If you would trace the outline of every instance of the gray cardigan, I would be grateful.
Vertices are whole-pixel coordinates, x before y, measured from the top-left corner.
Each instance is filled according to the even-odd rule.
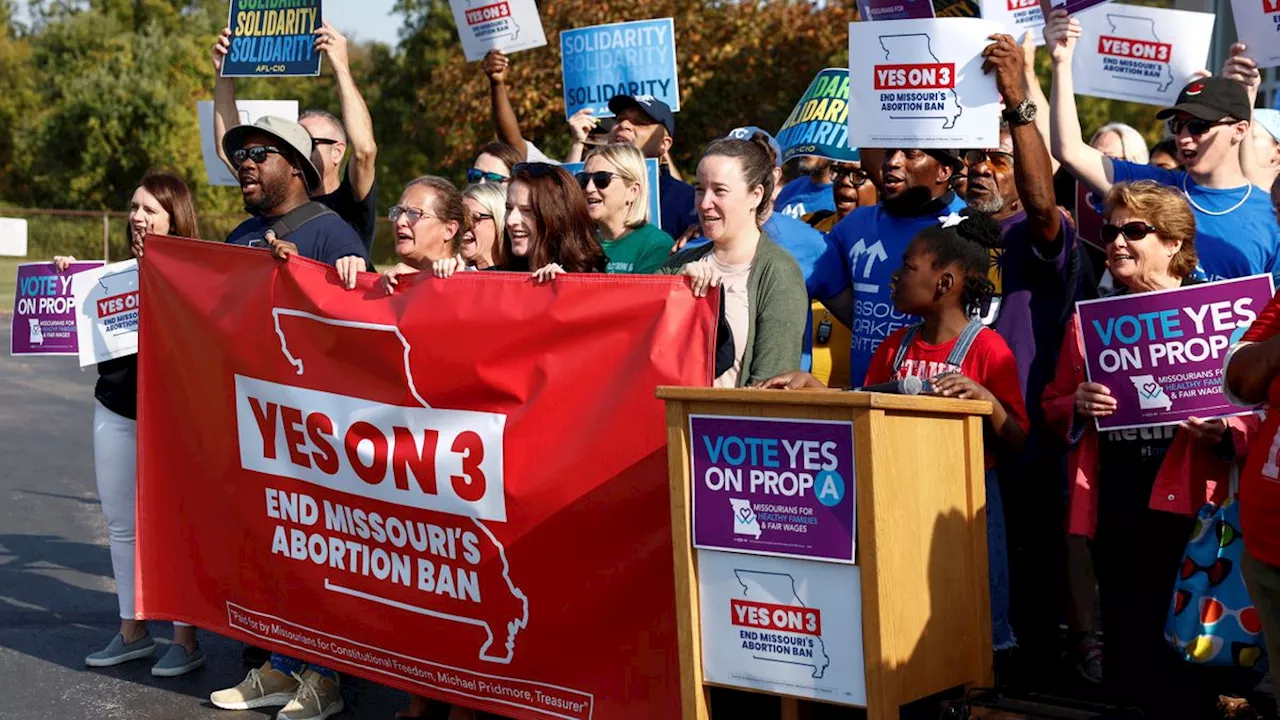
[[[802,345],[810,303],[802,272],[793,257],[762,231],[748,279],[749,320],[747,341],[737,382],[738,387],[760,382],[773,376],[800,368]],[[670,258],[658,272],[662,274],[677,274],[683,265],[703,259],[713,251],[713,242],[682,250]]]

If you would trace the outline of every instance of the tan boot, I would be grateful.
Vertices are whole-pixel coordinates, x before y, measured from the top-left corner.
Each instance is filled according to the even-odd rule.
[[[300,682],[296,692],[292,699],[276,716],[276,720],[323,720],[339,713],[345,708],[338,683],[325,676],[308,669],[300,676],[294,675]]]
[[[212,692],[209,700],[218,708],[232,710],[242,710],[287,705],[298,691],[299,683],[295,678],[273,669],[268,661],[259,668],[250,670],[244,681],[232,688]]]

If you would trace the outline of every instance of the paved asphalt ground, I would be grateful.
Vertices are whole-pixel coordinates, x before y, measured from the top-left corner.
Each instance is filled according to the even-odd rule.
[[[9,317],[0,312],[0,459],[0,603],[0,718],[7,720],[176,720],[181,719],[258,720],[273,716],[274,710],[235,712],[217,710],[207,701],[210,691],[237,684],[247,672],[240,659],[242,645],[202,631],[199,637],[208,657],[207,667],[181,678],[152,678],[149,661],[136,661],[112,668],[89,670],[83,666],[83,656],[105,645],[118,630],[118,615],[105,526],[98,502],[93,471],[92,428],[94,369],[80,370],[73,358],[26,359],[9,357]],[[347,709],[340,718],[390,718],[405,701],[405,694],[365,682],[343,678]],[[168,623],[151,623],[163,654],[173,630]]]

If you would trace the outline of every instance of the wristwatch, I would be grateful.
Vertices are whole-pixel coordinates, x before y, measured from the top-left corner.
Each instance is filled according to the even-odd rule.
[[[1029,99],[1025,99],[1016,106],[1012,108],[1005,109],[1002,114],[1004,120],[1012,127],[1017,127],[1026,125],[1033,122],[1036,116],[1037,106]]]

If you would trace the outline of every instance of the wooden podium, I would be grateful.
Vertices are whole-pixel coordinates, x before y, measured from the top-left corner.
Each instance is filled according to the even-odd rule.
[[[702,605],[700,600],[699,555],[707,551],[694,548],[691,417],[807,420],[845,423],[852,431],[856,540],[854,563],[836,567],[860,574],[862,663],[866,703],[829,701],[865,707],[870,720],[898,719],[901,705],[964,685],[991,686],[993,678],[985,520],[983,418],[992,412],[988,402],[847,392],[661,387],[656,395],[666,401],[683,713],[685,720],[709,719],[708,687],[723,683],[704,682]],[[805,693],[755,689],[783,696],[783,717],[802,717],[805,700],[795,700]],[[834,610],[822,609],[828,625]]]

